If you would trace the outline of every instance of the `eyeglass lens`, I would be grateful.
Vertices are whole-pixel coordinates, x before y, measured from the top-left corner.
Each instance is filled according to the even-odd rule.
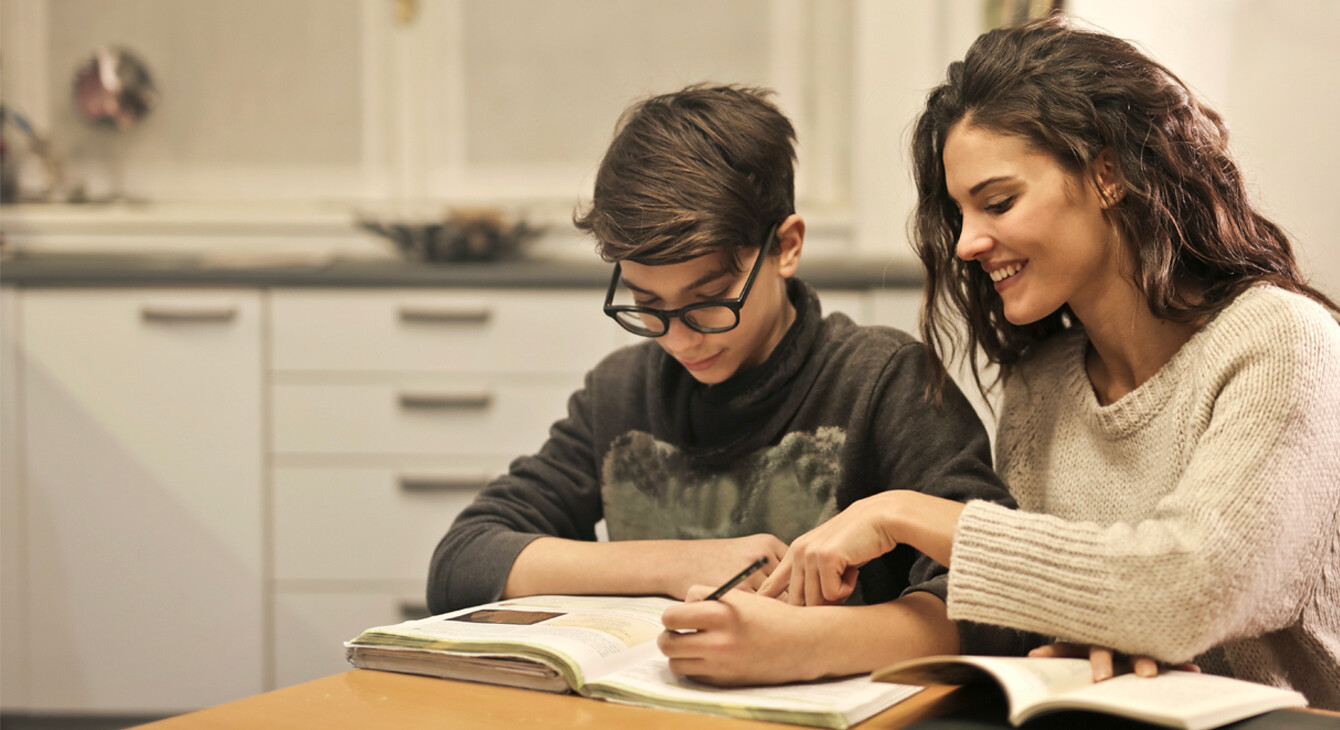
[[[683,313],[682,318],[688,326],[700,332],[709,333],[731,330],[738,322],[736,314],[732,308],[724,306],[710,306],[691,310]],[[658,336],[667,330],[666,322],[660,316],[650,313],[621,311],[617,315],[618,322],[628,330],[637,334],[653,336]]]

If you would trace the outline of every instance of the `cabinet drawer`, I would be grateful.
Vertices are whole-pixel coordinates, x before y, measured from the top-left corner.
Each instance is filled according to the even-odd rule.
[[[505,472],[506,460],[500,458],[497,469],[483,469],[476,466],[416,466],[409,468],[277,467],[273,469],[274,577],[279,580],[404,580],[422,586],[426,580],[431,553],[458,513],[471,502],[478,490],[495,474]]]
[[[393,385],[387,384],[330,385],[284,384],[273,386],[272,411],[273,451],[282,454],[508,454],[512,456],[535,452],[543,444],[552,423],[567,416],[566,404],[574,388],[564,385],[519,383],[490,385],[455,382],[450,384]]]
[[[407,619],[421,617],[412,610],[425,604],[421,582],[412,590],[407,586],[404,591],[318,593],[276,592],[274,600],[274,674],[276,687],[284,687],[324,677],[352,669],[345,658],[343,642],[352,639],[367,628],[398,623]]]
[[[462,290],[446,293],[405,290],[378,292],[339,290],[282,290],[271,293],[272,368],[279,370],[352,371],[419,371],[485,373],[585,372],[622,341],[620,329],[602,313],[602,291]]]

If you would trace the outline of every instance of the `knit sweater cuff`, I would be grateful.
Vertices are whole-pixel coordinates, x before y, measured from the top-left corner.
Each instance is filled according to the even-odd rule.
[[[1095,559],[1103,550],[1096,524],[1069,523],[1047,515],[1011,509],[983,501],[973,501],[964,508],[954,535],[947,606],[949,618],[1021,629],[1075,641],[1103,644],[1103,637],[1111,631],[1113,603],[1109,600],[1105,576]]]

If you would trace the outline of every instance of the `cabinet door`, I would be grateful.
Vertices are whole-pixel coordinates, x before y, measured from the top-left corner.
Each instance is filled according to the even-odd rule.
[[[34,711],[172,713],[234,700],[263,691],[262,450],[260,294],[253,291],[39,291],[22,294],[23,445],[26,452],[31,704]]]
[[[0,712],[20,712],[28,707],[28,654],[26,554],[26,533],[23,515],[22,462],[17,435],[19,422],[18,357],[17,344],[19,292],[7,287],[0,290]]]
[[[375,589],[294,591],[278,590],[275,595],[275,637],[274,642],[275,670],[275,686],[280,688],[321,678],[351,669],[342,643],[357,636],[365,629],[427,616],[422,580],[408,584],[379,586]]]

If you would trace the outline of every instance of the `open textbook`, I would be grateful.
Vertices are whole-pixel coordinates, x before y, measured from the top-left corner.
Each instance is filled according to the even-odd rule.
[[[1306,699],[1299,693],[1226,677],[1182,671],[1165,671],[1153,679],[1124,674],[1095,684],[1088,659],[961,656],[937,656],[901,662],[873,673],[874,681],[913,684],[970,684],[985,680],[994,681],[1003,690],[1009,710],[1008,720],[1014,727],[1042,713],[1064,710],[1080,710],[1117,715],[1157,725],[1188,730],[1214,728],[1275,709],[1306,706]]]
[[[656,644],[663,610],[678,602],[663,598],[536,596],[497,602],[396,625],[371,628],[345,644],[348,659],[355,667],[403,672],[561,692],[572,691],[588,697],[625,703],[721,715],[832,728],[846,728],[920,691],[918,687],[872,682],[868,675],[840,680],[772,686],[723,689],[700,684],[673,674]]]

